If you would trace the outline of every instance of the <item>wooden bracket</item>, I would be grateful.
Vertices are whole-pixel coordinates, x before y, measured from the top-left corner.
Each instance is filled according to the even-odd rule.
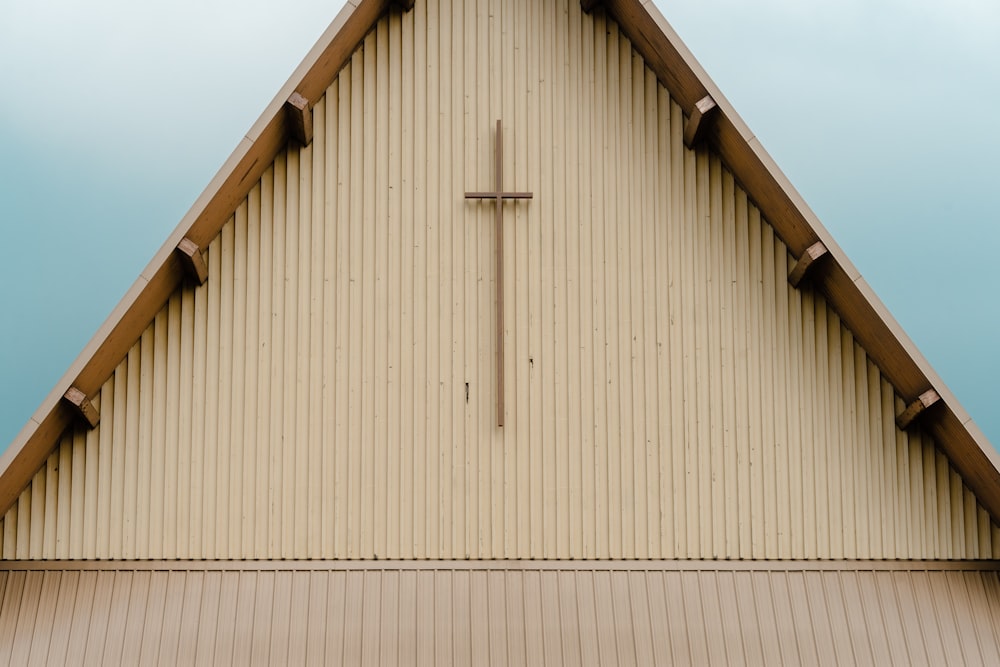
[[[313,121],[311,108],[308,100],[297,92],[293,92],[285,104],[288,126],[289,136],[303,146],[309,145],[313,138]]]
[[[693,148],[704,138],[706,130],[712,117],[717,111],[717,106],[714,100],[710,95],[706,95],[695,104],[690,114],[684,130],[684,144],[689,148]]]
[[[176,248],[176,252],[180,259],[186,273],[190,279],[199,285],[203,285],[207,281],[208,275],[207,265],[203,254],[197,244],[185,236],[181,241]]]
[[[90,428],[96,427],[100,420],[100,415],[98,411],[84,393],[75,386],[71,386],[65,393],[63,398],[76,412],[81,417],[89,424]]]
[[[603,4],[603,0],[581,0],[581,6],[582,10],[586,13],[591,13],[594,9]]]
[[[414,4],[414,0],[390,0],[390,5],[398,8],[403,11],[408,11],[413,9]]]
[[[828,250],[822,242],[816,242],[805,250],[789,273],[788,280],[792,287],[798,287],[801,282],[810,270],[819,259],[828,254]]]
[[[896,419],[896,424],[900,430],[906,430],[913,423],[915,419],[931,406],[940,401],[940,396],[935,390],[931,389],[923,393],[906,408]]]

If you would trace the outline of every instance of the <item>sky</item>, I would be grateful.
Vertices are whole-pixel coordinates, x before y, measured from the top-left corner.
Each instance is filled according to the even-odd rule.
[[[13,440],[344,3],[338,0],[176,0],[166,4],[119,0],[40,0],[33,2],[0,1],[0,230],[3,234],[0,305],[0,452]],[[993,0],[755,0],[656,0],[657,6],[992,443],[1000,444],[997,380],[1000,376],[1000,280],[993,255],[1000,244],[1000,165],[1000,126],[994,117],[1000,102],[1000,4]]]

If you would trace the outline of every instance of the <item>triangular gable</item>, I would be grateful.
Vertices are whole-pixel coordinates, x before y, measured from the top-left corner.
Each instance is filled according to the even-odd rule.
[[[820,271],[813,271],[808,279],[824,293],[863,348],[908,404],[933,391],[941,397],[922,421],[972,491],[994,518],[1000,517],[1000,477],[997,454],[896,323],[707,76],[696,63],[652,3],[635,0],[608,0],[604,6],[685,112],[693,118],[703,116],[702,136],[714,147],[795,257],[803,257],[819,241],[828,251]],[[0,460],[0,509],[7,509],[41,466],[76,415],[63,396],[73,387],[92,399],[184,277],[184,265],[177,248],[185,238],[204,249],[285,145],[290,132],[287,103],[295,92],[307,101],[317,100],[373,24],[394,2],[366,0],[347,5],[251,130],[90,343]],[[708,97],[715,106],[698,107]],[[600,3],[584,2],[585,8]]]

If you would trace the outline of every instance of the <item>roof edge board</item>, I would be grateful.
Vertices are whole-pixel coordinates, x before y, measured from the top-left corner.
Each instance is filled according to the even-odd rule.
[[[1000,484],[1000,456],[957,399],[874,292],[802,197],[684,44],[651,0],[605,0],[604,7],[623,27],[625,33],[686,113],[707,93],[718,105],[720,115],[709,138],[734,174],[792,253],[798,255],[814,242],[820,241],[827,247],[835,269],[829,272],[847,280],[845,284],[828,289],[832,279],[828,276],[821,287],[842,318],[904,400],[911,400],[930,386],[940,394],[949,423],[930,430],[956,439],[979,452],[970,452],[980,465],[987,464],[993,468],[986,477]],[[990,515],[1000,522],[1000,491],[987,492]],[[966,462],[957,466],[973,478],[981,478],[982,474]],[[948,456],[954,463],[971,457],[953,451]],[[959,425],[965,434],[956,432],[954,424]],[[863,327],[860,315],[863,311],[866,316]],[[946,451],[956,449],[940,443]]]
[[[43,463],[62,433],[73,421],[61,398],[70,387],[76,385],[89,396],[94,395],[181,281],[184,273],[174,253],[176,247],[186,235],[203,248],[213,238],[286,142],[284,103],[293,91],[322,94],[374,23],[392,4],[391,0],[349,0],[224,163],[138,277],[15,438],[0,458],[0,516],[6,513],[36,470]]]

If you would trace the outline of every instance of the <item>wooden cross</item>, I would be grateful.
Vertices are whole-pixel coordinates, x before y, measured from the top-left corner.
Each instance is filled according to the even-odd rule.
[[[504,192],[502,184],[502,121],[496,120],[495,185],[493,192],[466,192],[465,199],[494,200],[496,205],[495,212],[496,276],[496,337],[497,393],[497,419],[499,428],[503,426],[504,412],[503,311],[503,248],[502,205],[505,200],[532,199],[532,193],[514,192]]]

